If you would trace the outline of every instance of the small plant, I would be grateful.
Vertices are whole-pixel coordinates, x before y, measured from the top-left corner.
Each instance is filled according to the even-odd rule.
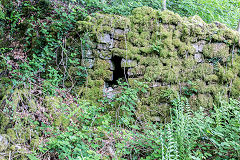
[[[162,57],[163,55],[162,56],[163,43],[161,41],[157,41],[155,45],[154,43],[152,46],[152,50],[156,52]]]
[[[192,81],[188,81],[186,85],[186,87],[185,85],[182,89],[183,96],[184,95],[188,97],[194,95],[192,94],[197,94],[197,92],[198,92],[196,88],[195,89],[196,84],[191,82]]]

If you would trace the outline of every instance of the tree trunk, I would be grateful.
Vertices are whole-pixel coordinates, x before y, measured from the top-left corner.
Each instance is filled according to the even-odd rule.
[[[166,7],[166,0],[163,0],[163,10],[164,10],[168,9]]]
[[[240,34],[240,18],[239,20],[237,30]]]

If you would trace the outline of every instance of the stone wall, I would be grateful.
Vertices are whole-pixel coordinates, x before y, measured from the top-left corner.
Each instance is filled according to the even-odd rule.
[[[213,102],[217,103],[221,93],[223,97],[230,97],[239,98],[240,94],[240,52],[239,48],[240,44],[238,33],[217,22],[209,24],[207,24],[198,16],[188,18],[179,16],[170,11],[166,11],[160,12],[148,7],[143,7],[134,9],[130,17],[102,14],[97,14],[93,17],[89,17],[84,21],[79,21],[79,32],[84,32],[89,34],[92,44],[90,50],[85,50],[83,55],[82,64],[88,68],[88,87],[85,93],[88,98],[93,99],[97,99],[102,96],[103,91],[111,97],[111,92],[114,92],[114,86],[119,78],[127,79],[130,85],[134,85],[134,80],[146,82],[150,86],[148,95],[141,97],[141,104],[139,104],[139,112],[149,111],[146,113],[152,117],[165,116],[170,102],[179,95],[183,95],[187,97],[192,105],[197,107],[201,106],[206,108],[211,107]]]

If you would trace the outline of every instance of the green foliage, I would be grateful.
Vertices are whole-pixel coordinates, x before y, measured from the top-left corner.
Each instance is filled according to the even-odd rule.
[[[77,85],[83,85],[86,76],[84,67],[80,65],[81,51],[81,42],[78,41],[75,45],[71,42],[76,33],[74,33],[77,20],[82,19],[87,15],[84,11],[85,10],[78,7],[67,8],[63,8],[63,6],[55,4],[50,4],[49,0],[41,0],[41,1],[34,3],[27,1],[20,2],[21,7],[18,7],[13,3],[4,6],[5,11],[8,13],[5,18],[6,20],[4,24],[4,30],[8,30],[10,28],[9,32],[6,32],[6,37],[9,33],[9,36],[15,37],[14,41],[20,42],[19,46],[10,47],[13,51],[19,49],[19,47],[22,55],[5,54],[7,61],[17,61],[17,67],[13,67],[13,64],[7,63],[9,64],[8,68],[12,77],[14,86],[20,86],[25,85],[30,82],[41,86],[47,90],[46,94],[51,94],[55,92],[55,89],[61,86],[64,87],[65,81],[72,81],[67,69],[73,66],[77,66],[79,68],[75,74],[80,78],[76,79],[79,81]],[[17,40],[22,37],[24,37],[26,41],[19,41]],[[42,79],[40,83],[38,79]],[[71,83],[75,85],[75,81]]]
[[[234,1],[222,0],[221,1],[217,0],[167,0],[167,9],[168,9],[180,14],[181,16],[185,16],[189,17],[190,16],[199,15],[204,21],[209,22],[218,21],[225,24],[234,29],[236,29],[238,21],[237,21],[240,15],[239,8],[240,8],[240,4],[239,0]],[[157,9],[162,10],[162,0],[126,0],[128,1],[122,0],[113,0],[115,1],[107,0],[101,1],[95,0],[91,1],[83,0],[81,1],[76,1],[85,7],[89,13],[92,13],[101,10],[102,12],[114,14],[126,15],[130,15],[132,10],[137,7],[148,6]]]
[[[96,143],[99,143],[98,136],[95,134],[90,134],[87,128],[81,130],[77,127],[72,127],[72,126],[67,128],[65,132],[58,131],[60,132],[54,137],[50,138],[47,144],[47,148],[42,148],[41,147],[42,151],[47,151],[49,150],[58,154],[58,159],[67,159],[71,160],[80,159],[94,159],[99,160],[101,159],[101,155],[97,154],[94,150],[99,148],[100,146]],[[89,144],[91,145],[89,147],[88,143]]]
[[[186,85],[182,88],[182,91],[183,95],[188,96],[186,97],[192,96],[192,95],[197,93],[198,92],[196,88],[196,84],[190,81],[188,81]]]
[[[98,107],[92,106],[88,103],[79,103],[80,108],[69,113],[70,117],[80,111],[84,114],[78,114],[78,122],[71,125],[74,127],[70,127],[64,132],[58,131],[54,128],[54,132],[57,136],[51,137],[46,146],[42,150],[54,151],[58,155],[60,159],[83,157],[91,159],[101,159],[108,157],[103,154],[99,154],[100,148],[105,146],[103,142],[105,138],[113,141],[111,145],[112,149],[111,157],[122,159],[128,159],[130,155],[134,160],[139,158],[148,160],[153,159],[208,159],[213,157],[219,159],[226,159],[237,158],[239,155],[239,142],[235,140],[239,138],[238,129],[240,122],[239,116],[240,112],[239,108],[240,102],[231,99],[230,102],[222,101],[218,106],[214,107],[212,111],[206,112],[201,109],[198,111],[191,111],[191,107],[188,103],[186,98],[180,98],[173,101],[173,107],[171,111],[171,122],[165,124],[140,121],[139,117],[135,114],[136,110],[135,106],[138,101],[138,95],[142,89],[130,88],[124,83],[120,83],[123,91],[111,99],[103,101],[105,107],[108,103],[112,106],[108,112],[102,107]],[[145,88],[142,83],[138,83],[142,88],[144,93]],[[117,115],[111,114],[113,109]]]
[[[154,43],[152,46],[152,50],[157,52],[160,56],[160,57],[164,57],[163,53],[162,52],[163,46],[164,46],[162,42],[161,41],[157,41],[155,45]]]
[[[107,115],[102,115],[103,108],[94,106],[89,103],[85,101],[79,101],[77,107],[78,108],[70,109],[69,107],[69,112],[65,113],[66,118],[71,118],[75,117],[70,126],[65,129],[63,133],[59,128],[52,128],[53,133],[49,133],[52,135],[46,145],[39,148],[41,152],[45,153],[49,151],[52,152],[57,153],[56,157],[59,159],[97,159],[101,160],[101,155],[95,151],[99,150],[102,146],[102,138],[103,134],[101,130],[102,124],[108,128],[107,124],[109,123],[109,119]]]
[[[238,0],[234,1],[222,0],[221,1],[217,0],[168,0],[167,3],[167,8],[176,12],[183,16],[190,16],[199,15],[204,21],[209,22],[218,21],[225,24],[234,29],[236,29],[238,21],[240,14],[239,10],[240,6],[240,1]]]

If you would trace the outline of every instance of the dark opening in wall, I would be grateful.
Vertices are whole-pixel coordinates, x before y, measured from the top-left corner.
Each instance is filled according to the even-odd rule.
[[[125,68],[125,70],[124,72],[124,68],[121,67],[121,64],[122,58],[118,56],[113,56],[111,60],[112,61],[112,65],[114,66],[113,74],[113,78],[112,81],[107,81],[106,83],[106,87],[113,87],[114,85],[118,85],[118,81],[117,83],[118,80],[124,81],[127,81],[128,75],[127,73],[128,69],[129,68]]]

